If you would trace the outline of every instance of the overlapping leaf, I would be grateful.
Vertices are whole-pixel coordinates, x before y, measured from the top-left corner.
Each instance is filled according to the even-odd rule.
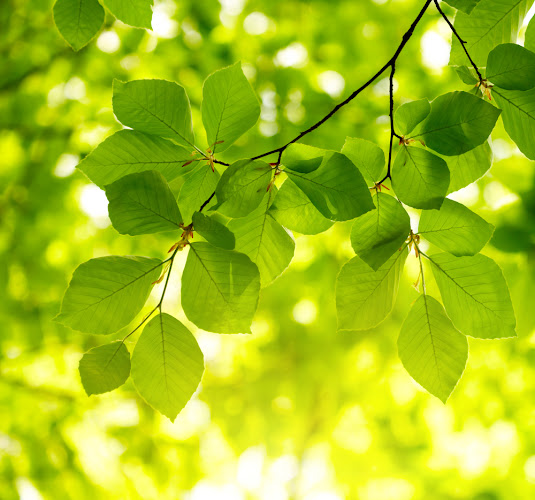
[[[192,221],[194,226],[194,230],[214,246],[230,250],[235,249],[235,235],[224,225],[213,217],[215,216],[207,216],[199,212],[195,212],[192,217]]]
[[[487,79],[496,86],[509,90],[529,90],[535,86],[535,54],[521,46],[513,43],[509,43],[499,45],[492,50],[488,57],[486,72]]]
[[[93,38],[103,25],[105,17],[105,13],[103,8],[97,0],[57,0],[53,8],[54,20],[58,29],[63,37],[76,52],[83,47]]]
[[[429,114],[431,110],[431,105],[427,99],[421,99],[419,100],[406,103],[398,107],[395,113],[394,119],[398,132],[405,136],[406,135],[411,133],[417,125],[421,123]]]
[[[450,173],[450,182],[448,190],[448,194],[467,186],[481,177],[489,170],[492,164],[493,156],[491,146],[487,140],[481,145],[459,156],[447,156],[443,158],[446,162]]]
[[[284,151],[282,157],[282,164],[287,168],[293,171],[303,173],[308,173],[317,169],[321,164],[323,160],[323,156],[328,152],[326,150],[300,143],[292,143]]]
[[[371,186],[382,179],[382,174],[385,164],[385,156],[383,150],[373,142],[364,139],[347,137],[341,152],[349,158],[362,174],[367,184]]]
[[[152,10],[153,0],[104,0],[104,2],[113,15],[125,23],[132,26],[151,29]]]
[[[184,222],[189,223],[192,219],[193,213],[199,209],[203,203],[207,201],[214,192],[220,179],[220,176],[217,170],[213,171],[209,165],[204,164],[199,166],[194,172],[189,175],[182,186],[177,200]]]

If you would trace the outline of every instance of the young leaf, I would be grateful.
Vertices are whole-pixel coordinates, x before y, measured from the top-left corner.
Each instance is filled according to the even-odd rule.
[[[269,212],[281,225],[291,230],[304,234],[311,235],[318,234],[330,228],[333,224],[333,222],[325,218],[315,207],[304,193],[292,182],[287,179],[282,185],[274,199]]]
[[[194,139],[192,124],[190,104],[184,88],[174,82],[162,80],[138,80],[125,83],[114,79],[113,86],[113,97],[112,101],[114,114],[121,123],[139,131],[172,139],[179,144],[188,147],[192,147]]]
[[[307,173],[314,171],[320,166],[327,151],[326,150],[300,143],[292,143],[284,151],[282,157],[282,164],[287,168],[296,172]]]
[[[467,186],[482,177],[490,168],[492,164],[492,150],[488,141],[485,141],[483,144],[459,156],[449,156],[442,158],[446,161],[450,174],[450,182],[448,190],[448,194]]]
[[[133,235],[149,234],[164,231],[178,230],[182,220],[176,201],[164,177],[158,171],[150,170],[144,172],[131,174],[120,179],[106,188],[106,195],[109,201],[108,210],[113,226],[119,233]]]
[[[143,28],[151,29],[152,11],[153,0],[104,0],[105,4],[114,16],[121,21],[131,26]]]
[[[391,196],[378,192],[374,199],[375,204],[377,208],[357,218],[354,223],[351,232],[351,245],[360,258],[376,271],[397,251],[401,248],[410,231],[410,217],[399,202]]]
[[[456,70],[457,75],[463,83],[474,86],[478,83],[478,79],[476,74],[473,69],[463,65],[464,66],[458,66],[454,67],[455,72]]]
[[[336,302],[339,330],[365,330],[375,327],[385,319],[392,309],[397,291],[400,277],[407,254],[406,247],[399,251],[395,252],[386,263],[375,272],[363,261],[359,257],[355,257],[343,266],[337,278],[336,287]]]
[[[97,0],[57,0],[54,6],[53,11],[55,24],[63,37],[72,48],[77,51],[83,47],[93,38],[103,25],[105,17],[104,10]]]
[[[492,50],[489,54],[487,63],[486,74],[487,79],[496,86],[509,90],[529,90],[535,86],[535,54],[521,46],[514,43],[507,43],[499,45]]]
[[[415,208],[428,209],[440,207],[446,194],[450,180],[449,170],[445,161],[441,158],[422,148],[409,146],[402,146],[395,159],[392,169],[392,186],[399,199],[405,204]]]
[[[109,256],[92,259],[80,265],[75,271],[64,296],[60,312],[56,320],[71,328],[82,332],[100,334],[108,334],[113,333],[130,323],[141,310],[147,299],[154,282],[158,279],[161,271],[161,260],[142,257],[129,257]]]
[[[439,96],[431,104],[431,111],[428,117],[417,130],[415,137],[421,137],[427,146],[440,154],[451,156],[460,155],[483,143],[489,136],[500,114],[500,110],[480,98],[463,91],[456,91]]]
[[[447,3],[453,7],[467,14],[471,14],[470,13],[479,2],[481,0],[447,0]]]
[[[395,113],[394,121],[399,132],[404,136],[412,132],[416,126],[424,120],[429,114],[431,110],[431,106],[428,100],[424,98],[419,100],[406,103],[398,107]]]
[[[367,184],[371,186],[382,179],[382,174],[385,164],[385,156],[383,150],[373,142],[358,138],[353,138],[347,137],[341,152],[349,158],[362,174]]]
[[[424,294],[417,299],[403,325],[398,340],[398,348],[399,356],[406,370],[422,387],[445,403],[462,375],[468,358],[468,343],[466,337],[456,330],[451,321],[447,316],[441,304],[432,297]]]
[[[242,135],[248,130],[255,125],[260,115],[260,106],[257,98],[242,70],[241,63],[237,62],[233,65],[215,72],[209,76],[204,83],[203,89],[202,118],[207,135],[209,145],[213,152],[221,152],[227,149]]]
[[[273,170],[269,164],[262,161],[244,160],[239,160],[228,167],[223,174],[216,188],[216,194],[218,203],[217,210],[228,217],[244,217],[253,211],[260,203],[265,195],[270,181],[273,175]]]
[[[516,322],[508,288],[501,270],[492,259],[480,254],[469,257],[456,257],[448,253],[440,253],[430,257],[434,276],[438,285],[446,311],[456,328],[463,333],[472,337],[488,339],[510,337],[516,336],[515,329]]]
[[[83,387],[88,396],[95,394],[100,394],[111,391],[124,384],[130,373],[130,356],[125,344],[120,341],[116,341],[109,344],[99,346],[92,349],[84,354],[79,363],[79,370]]]
[[[205,201],[208,200],[216,188],[220,179],[220,176],[217,170],[213,171],[210,166],[205,164],[198,167],[185,181],[179,192],[178,203],[184,222],[189,223],[192,219],[193,213],[198,210]]]
[[[369,190],[360,172],[345,155],[334,152],[327,152],[320,167],[313,171],[305,174],[289,170],[285,170],[288,176],[305,194],[324,217],[332,220],[341,221],[353,219],[374,208]]]
[[[92,152],[82,160],[78,166],[95,184],[102,188],[129,174],[150,170],[157,170],[169,181],[188,172],[196,166],[196,162],[184,165],[192,159],[191,151],[159,137],[131,130],[122,130],[109,137]]]
[[[456,256],[462,256],[475,255],[486,245],[493,233],[494,227],[462,204],[446,198],[440,209],[423,211],[419,223],[418,233],[429,241],[444,250]]]
[[[214,246],[230,250],[235,249],[235,236],[228,228],[213,218],[214,217],[207,216],[199,212],[195,212],[192,217],[192,221],[194,226],[194,230]]]
[[[250,327],[257,305],[260,286],[260,275],[257,267],[246,255],[233,251],[219,249],[207,243],[191,243],[182,279],[182,307],[189,320],[202,329],[217,333],[250,333]]]
[[[135,386],[140,395],[155,409],[173,421],[192,396],[200,383],[204,370],[204,357],[194,336],[183,324],[173,317],[167,314],[160,314],[150,320],[139,338],[132,355],[132,378]]]

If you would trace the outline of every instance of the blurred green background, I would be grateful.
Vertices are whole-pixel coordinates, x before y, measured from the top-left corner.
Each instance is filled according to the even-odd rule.
[[[334,282],[339,268],[353,255],[348,240],[349,224],[339,224],[315,238],[296,235],[296,256],[289,270],[263,292],[251,335],[218,335],[195,330],[181,312],[179,274],[185,255],[179,260],[164,307],[192,328],[206,357],[206,369],[201,388],[173,424],[147,406],[136,394],[131,382],[109,395],[85,397],[76,367],[83,352],[110,339],[80,334],[52,322],[73,269],[89,258],[110,254],[135,254],[162,257],[173,241],[172,235],[131,237],[117,235],[108,223],[105,195],[74,168],[79,160],[119,127],[111,111],[112,79],[163,78],[185,85],[192,102],[197,135],[204,142],[199,111],[203,80],[209,73],[239,60],[263,104],[260,123],[221,158],[228,161],[258,154],[285,142],[328,112],[334,104],[361,84],[391,56],[422,3],[411,0],[156,0],[152,32],[130,28],[108,16],[104,30],[79,54],[68,48],[53,25],[51,0],[2,0],[0,12],[0,500],[33,499],[357,500],[518,500],[535,498],[535,166],[521,155],[499,125],[493,134],[494,166],[484,178],[453,196],[497,226],[495,237],[484,252],[498,261],[508,280],[519,325],[518,339],[498,341],[471,340],[468,367],[447,406],[423,391],[404,370],[397,356],[396,340],[402,322],[417,294],[413,286],[418,274],[415,256],[409,257],[394,313],[376,329],[359,333],[336,333]],[[396,73],[395,104],[423,97],[432,98],[451,89],[467,89],[447,66],[450,32],[432,7],[399,60]],[[310,144],[339,150],[348,134],[388,144],[388,80],[382,79],[307,139]],[[429,272],[430,292],[438,298]]]

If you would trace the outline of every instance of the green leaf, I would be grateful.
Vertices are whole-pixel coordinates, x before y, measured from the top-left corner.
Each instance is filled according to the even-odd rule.
[[[180,190],[178,198],[178,205],[185,223],[189,223],[192,219],[193,213],[199,210],[202,204],[213,194],[220,179],[220,176],[216,169],[214,172],[209,165],[201,165],[186,179]]]
[[[209,145],[213,152],[221,152],[227,149],[242,135],[248,130],[255,125],[260,115],[260,106],[257,98],[242,70],[241,63],[237,62],[233,65],[215,72],[205,80],[203,88],[202,117]]]
[[[260,203],[263,199],[273,175],[273,170],[269,164],[263,161],[243,160],[239,160],[228,167],[222,175],[220,180],[216,188],[216,194],[218,203],[217,210],[226,216],[236,218],[245,216],[252,212]]]
[[[99,346],[92,349],[85,353],[81,359],[79,364],[79,368],[82,384],[88,396],[95,394],[100,394],[111,391],[124,384],[130,373],[130,356],[125,344],[120,341],[116,341],[109,344]]]
[[[195,162],[185,165],[192,160],[191,151],[159,137],[131,130],[122,130],[109,137],[82,161],[78,166],[91,181],[102,188],[129,174],[150,170],[157,170],[169,181],[188,172],[195,166]]]
[[[192,219],[195,231],[213,245],[224,249],[231,250],[235,248],[235,236],[228,228],[216,220],[213,217],[207,216],[199,212],[194,212]]]
[[[440,253],[430,257],[435,278],[440,291],[445,308],[448,315],[457,329],[466,335],[486,339],[512,337],[516,336],[515,329],[516,322],[507,284],[500,269],[493,260],[480,254],[468,257],[456,257],[448,253]]]
[[[371,186],[382,179],[382,174],[385,164],[385,156],[383,150],[374,143],[360,138],[353,138],[347,137],[341,152],[349,158],[362,174],[367,184]]]
[[[296,172],[307,173],[314,171],[320,166],[327,151],[326,150],[300,143],[292,143],[284,150],[281,161],[285,167]]]
[[[521,46],[513,43],[505,43],[497,46],[489,53],[486,70],[486,76],[488,80],[496,86],[509,90],[529,90],[535,86],[535,54]]]
[[[500,110],[480,98],[463,91],[456,91],[439,96],[431,104],[431,112],[414,137],[419,137],[423,138],[427,146],[440,154],[451,156],[460,155],[484,143],[491,133],[500,114]]]
[[[524,47],[529,50],[533,52],[535,52],[535,17],[532,17],[528,24],[528,25],[525,32]]]
[[[138,80],[125,83],[114,79],[113,86],[113,111],[118,120],[125,125],[139,131],[172,139],[179,144],[188,147],[192,147],[194,139],[189,99],[183,87],[174,82],[162,80]]]
[[[333,222],[325,218],[315,207],[304,193],[292,182],[288,180],[283,183],[276,196],[269,210],[270,214],[282,225],[290,230],[309,235],[318,234],[330,228],[333,224]]]
[[[531,160],[535,160],[535,142],[533,139],[535,136],[535,89],[524,91],[510,91],[494,87],[492,92],[497,104],[503,111],[502,116],[504,127],[511,138],[517,145],[521,152]]]
[[[132,378],[135,386],[140,395],[155,409],[173,421],[192,396],[200,383],[204,370],[204,357],[195,338],[189,330],[175,318],[167,314],[160,314],[150,320],[138,340],[132,355]]]
[[[456,256],[476,255],[486,244],[493,234],[494,227],[479,216],[461,204],[449,199],[445,199],[443,204],[439,210],[429,210],[423,211],[419,222],[419,234],[429,241],[444,250]]]
[[[295,246],[294,241],[286,231],[274,218],[268,210],[271,200],[275,195],[273,186],[265,196],[260,205],[250,214],[243,218],[231,220],[227,226],[234,234],[236,238],[236,250],[248,256],[258,267],[262,286],[267,286],[287,268],[293,258]]]
[[[398,348],[399,356],[406,370],[422,387],[445,403],[461,377],[468,359],[468,343],[466,337],[456,330],[440,303],[432,297],[424,294],[417,299],[403,325],[398,340]]]
[[[392,186],[399,199],[404,203],[412,207],[426,209],[439,208],[444,200],[450,181],[449,171],[446,162],[441,158],[422,148],[410,146],[402,146],[395,159],[392,169]]]
[[[152,11],[153,0],[104,0],[105,4],[114,16],[123,22],[131,26],[143,28],[151,29]]]
[[[404,136],[412,132],[416,126],[424,120],[429,114],[431,110],[431,106],[428,100],[424,98],[419,100],[406,103],[398,107],[395,113],[394,120],[398,132],[399,132]]]
[[[473,86],[478,83],[478,79],[476,73],[472,68],[468,68],[467,66],[463,65],[464,66],[459,66],[453,67],[457,75],[461,80],[465,84]]]
[[[492,164],[492,150],[488,140],[481,145],[459,156],[448,156],[443,158],[447,163],[450,174],[450,184],[448,190],[448,194],[457,191],[482,177],[490,168]]]
[[[394,197],[378,192],[374,200],[377,208],[361,216],[355,220],[351,232],[351,244],[357,255],[376,271],[402,246],[410,231],[410,220],[409,216],[400,203]]]
[[[191,243],[182,279],[182,307],[189,320],[202,329],[217,333],[250,333],[250,326],[257,306],[260,286],[260,275],[257,267],[246,255],[233,251],[219,249],[207,243]]]
[[[353,219],[374,208],[369,190],[360,172],[345,155],[334,152],[328,152],[324,157],[322,164],[316,170],[305,174],[289,170],[285,170],[288,176],[305,194],[324,217],[332,220],[341,221]]]
[[[365,330],[375,327],[385,319],[391,311],[394,303],[397,292],[400,277],[407,254],[406,247],[391,256],[389,260],[375,272],[363,261],[359,257],[355,257],[343,266],[337,278],[336,287],[336,303],[338,318],[338,330]]]
[[[105,14],[104,10],[97,0],[57,0],[53,8],[54,20],[59,31],[68,44],[76,51],[80,50],[83,47],[95,36],[102,26],[105,18]]]
[[[519,30],[522,25],[523,20],[531,5],[533,0],[480,0],[470,13],[458,12],[455,18],[454,26],[462,38],[466,42],[465,47],[477,65],[481,67],[485,66],[489,52],[500,43],[516,42]],[[454,36],[453,38],[449,64],[454,65],[467,64],[468,60],[458,40]]]
[[[175,199],[164,177],[157,171],[151,170],[126,176],[106,187],[106,195],[109,201],[108,210],[113,227],[121,234],[140,235],[180,229],[182,218]]]

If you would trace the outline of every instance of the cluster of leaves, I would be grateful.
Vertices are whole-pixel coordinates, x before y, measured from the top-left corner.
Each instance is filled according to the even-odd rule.
[[[280,149],[277,163],[262,161],[266,154],[228,164],[215,158],[255,124],[261,111],[257,99],[238,63],[208,76],[203,89],[202,118],[210,148],[203,151],[195,145],[189,100],[182,86],[168,81],[148,80],[114,83],[113,110],[119,121],[132,130],[122,130],[107,139],[79,164],[79,168],[108,195],[110,221],[120,234],[136,235],[175,230],[181,234],[166,261],[141,257],[106,257],[89,260],[77,269],[66,292],[58,320],[69,327],[88,333],[110,334],[128,325],[141,311],[154,284],[165,280],[162,299],[135,330],[157,312],[145,327],[130,358],[123,340],[92,349],[81,359],[80,372],[87,394],[97,394],[117,388],[131,375],[142,398],[173,420],[199,385],[203,370],[203,356],[192,334],[178,320],[162,312],[162,303],[176,252],[189,249],[181,285],[182,307],[187,318],[199,328],[216,333],[249,333],[260,292],[285,270],[293,258],[294,242],[289,233],[319,234],[336,222],[354,220],[350,240],[356,256],[343,266],[336,281],[338,329],[355,331],[373,328],[386,318],[392,309],[404,263],[412,248],[420,262],[421,292],[402,327],[398,342],[400,359],[411,376],[431,393],[445,402],[462,374],[469,354],[466,336],[488,339],[514,337],[516,323],[508,288],[501,271],[494,261],[480,253],[495,229],[475,213],[445,196],[479,179],[491,167],[492,153],[488,138],[502,113],[506,131],[530,159],[535,104],[534,53],[514,43],[526,9],[503,12],[498,20],[494,0],[481,0],[469,15],[459,14],[456,21],[468,46],[487,47],[486,79],[477,66],[457,68],[462,80],[475,85],[475,92],[458,91],[401,105],[392,116],[392,137],[399,137],[399,147],[392,165],[378,145],[359,138],[348,138],[340,152],[321,149],[293,141]],[[426,293],[423,258],[430,264],[443,304]],[[412,231],[406,207],[422,210],[417,233]],[[421,237],[443,251],[427,255],[420,251]],[[180,176],[183,182],[176,197],[169,183]],[[386,179],[392,180],[393,196],[382,191]],[[478,30],[492,12],[491,29]],[[452,64],[456,64],[459,46],[453,45]]]

